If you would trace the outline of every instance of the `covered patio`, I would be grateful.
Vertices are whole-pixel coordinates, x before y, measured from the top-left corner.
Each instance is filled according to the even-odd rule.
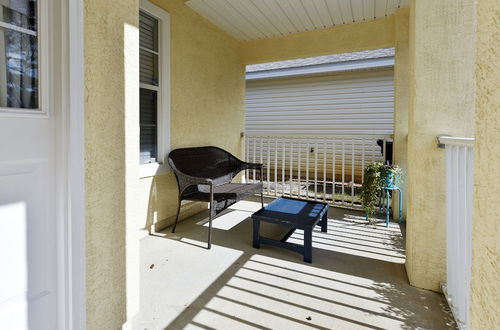
[[[476,117],[476,77],[487,69],[476,69],[476,2],[471,0],[331,1],[122,0],[121,5],[95,0],[85,0],[85,179],[85,324],[88,329],[278,328],[287,329],[307,327],[324,329],[377,328],[440,329],[455,326],[441,287],[448,280],[447,247],[447,154],[435,144],[437,135],[468,138],[469,148],[478,147],[472,138],[481,126],[495,122],[485,115]],[[214,220],[213,247],[207,251],[206,203],[190,202],[182,205],[176,234],[169,231],[177,216],[179,193],[176,179],[167,161],[170,150],[215,145],[248,162],[249,150],[257,145],[245,129],[245,67],[251,65],[365,51],[394,48],[393,94],[386,97],[393,113],[393,162],[404,170],[403,225],[367,224],[361,212],[333,207],[329,210],[328,233],[313,232],[313,264],[305,264],[297,253],[263,245],[258,251],[251,246],[251,215],[260,205],[251,199],[235,204]],[[496,219],[481,216],[457,242],[467,241],[467,257],[477,248],[476,256],[459,275],[472,273],[472,280],[459,283],[466,297],[460,300],[463,323],[475,329],[492,328],[499,290],[483,284],[496,281],[498,272],[488,271],[498,258],[487,249],[496,242],[494,220],[480,226],[482,219]],[[265,164],[268,196],[286,195],[288,182],[290,195],[307,193],[312,189],[301,180],[294,186],[295,172],[286,177],[286,170],[268,172],[273,160],[268,149],[254,161]],[[317,170],[322,181],[315,182],[313,190],[326,192],[331,180],[331,206],[337,206],[335,170],[330,178],[324,160],[330,161],[329,149],[319,151],[319,168],[302,170],[312,152],[307,140],[296,149],[278,144],[290,160],[291,149],[305,151],[306,162],[299,157],[298,173],[310,174]],[[472,208],[475,214],[494,214],[496,208],[462,190],[467,210],[459,210],[462,220],[470,221]],[[265,235],[278,239],[287,230],[268,225],[263,228]],[[368,161],[361,146],[361,158],[356,157],[354,139],[345,148],[352,151],[351,163]],[[351,184],[351,198],[360,178],[351,167],[352,184],[342,178],[342,187]],[[469,156],[467,168],[481,169]],[[466,187],[472,191],[473,182],[471,174]],[[300,243],[298,233],[288,239]],[[256,179],[247,175],[234,180]],[[281,190],[276,178],[282,173]],[[490,176],[474,174],[484,181]]]
[[[261,207],[256,197],[236,203],[214,220],[214,244],[210,250],[205,249],[207,213],[203,212],[182,222],[174,235],[168,228],[141,240],[140,283],[141,298],[140,315],[135,321],[135,329],[282,329],[303,328],[326,329],[391,329],[395,328],[442,329],[455,328],[454,322],[444,298],[441,294],[416,288],[409,284],[405,270],[404,227],[393,223],[387,229],[382,219],[374,225],[367,224],[361,212],[330,207],[328,232],[323,234],[318,226],[313,235],[313,260],[311,264],[303,262],[300,254],[264,245],[259,249],[252,248],[252,225],[249,216]],[[273,238],[280,238],[286,230],[281,227],[269,224],[263,228],[264,235]],[[301,244],[301,234],[297,232],[287,241]]]
[[[290,329],[497,329],[500,324],[500,184],[500,43],[499,0],[2,0],[0,6],[0,271],[0,329],[54,330],[233,329],[255,328]],[[224,157],[186,158],[188,172],[177,171],[171,157],[176,149],[223,149]],[[372,215],[385,191],[387,218],[365,219],[364,208]],[[285,197],[250,218],[261,205],[256,196],[267,203]],[[207,202],[212,210],[207,223]],[[213,222],[214,210],[222,211]]]

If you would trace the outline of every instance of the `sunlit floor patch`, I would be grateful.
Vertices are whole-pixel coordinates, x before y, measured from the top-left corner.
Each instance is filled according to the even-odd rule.
[[[262,328],[293,329],[297,328],[342,329],[362,328],[373,329],[385,329],[400,328],[404,326],[404,317],[395,313],[386,312],[391,309],[389,303],[378,291],[380,288],[372,282],[360,287],[358,282],[364,280],[355,276],[347,276],[333,271],[321,272],[323,276],[308,275],[315,273],[315,267],[299,266],[300,270],[294,270],[298,264],[271,258],[267,258],[257,255],[242,266],[201,310],[193,319],[195,323],[212,328]],[[274,261],[280,266],[273,266]]]
[[[251,216],[253,212],[247,211],[237,210],[234,210],[218,216],[212,221],[212,227],[216,229],[229,230]],[[206,227],[209,227],[208,218],[206,218],[199,223]]]
[[[313,232],[313,249],[321,249],[385,261],[397,263],[405,263],[405,253],[401,231],[392,224],[387,229],[384,222],[383,226],[376,224],[376,225],[367,223],[363,218],[350,216],[349,221],[328,219],[328,233],[321,232],[320,228],[316,227]],[[303,230],[296,230],[286,242],[303,245]]]
[[[253,213],[254,212],[258,211],[261,207],[261,203],[260,202],[244,200],[236,203],[230,206],[229,209],[235,210],[248,211]]]

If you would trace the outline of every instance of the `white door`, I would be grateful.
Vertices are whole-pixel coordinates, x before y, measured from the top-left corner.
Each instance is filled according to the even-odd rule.
[[[0,224],[0,329],[57,329],[57,227],[55,210],[56,204],[55,142],[56,116],[52,101],[48,99],[53,68],[49,63],[48,55],[51,51],[46,47],[49,35],[43,31],[48,25],[49,17],[40,5],[46,5],[47,1],[19,0],[0,0]]]

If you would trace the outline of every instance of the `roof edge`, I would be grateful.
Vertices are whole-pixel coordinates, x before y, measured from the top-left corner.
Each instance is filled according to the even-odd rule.
[[[287,77],[306,75],[312,74],[340,72],[375,68],[394,67],[394,56],[390,56],[388,57],[356,60],[333,63],[328,63],[298,67],[284,68],[271,70],[248,72],[246,74],[246,80],[254,80]]]

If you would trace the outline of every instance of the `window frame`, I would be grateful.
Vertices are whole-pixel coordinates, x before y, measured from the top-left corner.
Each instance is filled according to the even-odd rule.
[[[51,97],[50,93],[53,89],[53,77],[50,46],[50,33],[49,24],[53,18],[51,14],[52,10],[49,8],[51,1],[37,0],[37,25],[38,29],[37,33],[38,61],[38,108],[30,109],[20,108],[0,107],[0,117],[25,117],[50,118]]]
[[[157,91],[157,162],[153,163],[139,164],[141,178],[148,177],[168,172],[169,168],[168,163],[166,159],[170,150],[170,106],[171,102],[170,89],[170,16],[167,12],[146,0],[140,0],[140,4],[139,9],[154,17],[158,20],[158,71],[158,78],[159,86],[150,85],[139,82],[139,89],[144,88]]]

